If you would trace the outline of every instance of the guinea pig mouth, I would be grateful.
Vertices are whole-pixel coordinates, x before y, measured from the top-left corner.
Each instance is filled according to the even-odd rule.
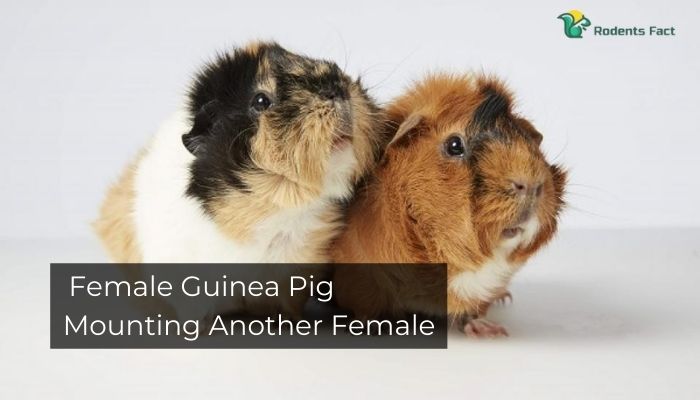
[[[332,143],[332,148],[337,150],[342,148],[346,145],[350,143],[351,139],[351,134],[348,132],[344,131],[342,132],[338,132],[335,136]]]
[[[334,132],[334,138],[333,136],[332,146],[335,150],[343,147],[351,141],[353,128],[352,111],[350,104],[337,104],[337,110],[338,114],[337,119],[337,127]]]

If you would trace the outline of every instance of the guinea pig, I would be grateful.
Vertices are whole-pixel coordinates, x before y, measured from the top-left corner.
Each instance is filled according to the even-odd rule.
[[[335,263],[447,263],[447,314],[470,336],[486,337],[508,335],[503,327],[486,319],[487,310],[493,302],[509,295],[507,289],[512,275],[556,233],[559,213],[562,209],[566,172],[559,166],[548,163],[540,147],[543,137],[528,120],[514,113],[512,95],[498,80],[484,76],[435,74],[420,82],[387,106],[386,112],[391,125],[390,140],[378,165],[348,208],[346,229],[333,243],[332,258]],[[359,268],[349,265],[339,265],[333,275],[337,304],[352,311],[360,318],[374,318],[378,315],[409,311],[427,313],[435,312],[431,305],[417,300],[439,275],[435,270],[414,268],[402,271],[399,277],[388,267]]]
[[[229,263],[327,263],[327,246],[341,226],[341,202],[351,196],[356,182],[374,164],[378,151],[380,111],[358,79],[351,79],[335,63],[291,53],[275,43],[256,42],[220,55],[203,67],[193,80],[184,109],[165,122],[151,141],[108,192],[94,226],[112,260],[123,263],[154,262]]]

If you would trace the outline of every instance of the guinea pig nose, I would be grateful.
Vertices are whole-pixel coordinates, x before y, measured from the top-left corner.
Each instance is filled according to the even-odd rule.
[[[528,189],[528,185],[525,183],[521,181],[515,181],[515,180],[510,182],[513,190],[516,194],[522,195],[526,194]]]
[[[539,197],[542,192],[543,184],[538,182],[529,183],[523,180],[512,180],[511,183],[512,190],[518,195],[529,195]]]

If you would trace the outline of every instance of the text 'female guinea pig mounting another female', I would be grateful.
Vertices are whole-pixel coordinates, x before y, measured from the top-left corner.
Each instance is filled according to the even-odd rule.
[[[558,167],[548,164],[539,148],[542,137],[528,121],[512,113],[510,94],[495,80],[464,75],[436,75],[417,85],[383,109],[376,105],[358,79],[349,78],[335,63],[291,53],[274,43],[255,43],[221,55],[202,68],[193,81],[185,108],[167,120],[107,194],[95,227],[113,261],[121,262],[326,263],[448,263],[448,314],[462,322],[466,333],[477,336],[505,335],[505,330],[483,318],[490,303],[506,294],[511,275],[556,232],[566,174]],[[339,268],[333,275],[340,305],[365,318],[410,311],[431,312],[414,301],[430,274],[398,277],[384,276],[380,266],[369,274],[359,279],[352,268]],[[203,318],[214,313],[236,311],[231,304],[211,304],[187,317]],[[301,304],[280,305],[287,312],[298,315]],[[386,283],[381,286],[367,282],[371,276]]]

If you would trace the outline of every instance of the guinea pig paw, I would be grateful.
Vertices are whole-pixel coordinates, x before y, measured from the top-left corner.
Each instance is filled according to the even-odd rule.
[[[500,305],[512,304],[513,300],[512,295],[509,291],[505,291],[496,297],[493,301],[493,303]]]
[[[498,324],[483,318],[475,318],[466,322],[462,329],[465,335],[469,337],[480,338],[490,338],[507,337],[508,333],[504,327]]]

